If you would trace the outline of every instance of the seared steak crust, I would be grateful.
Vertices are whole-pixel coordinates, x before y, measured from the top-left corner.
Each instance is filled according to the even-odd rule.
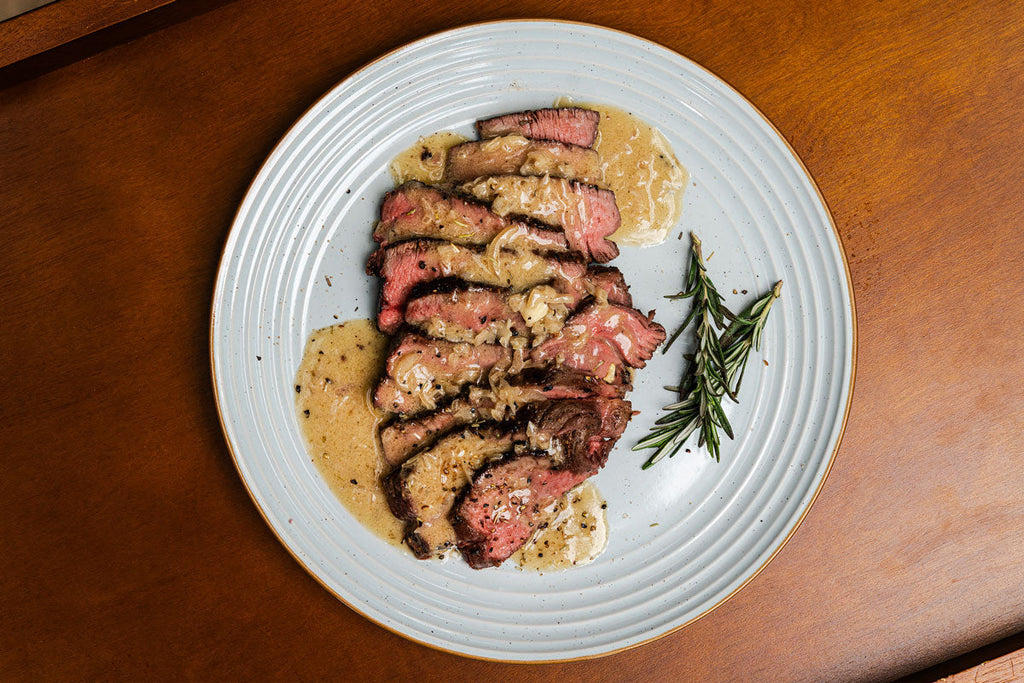
[[[565,107],[563,108],[550,108],[506,114],[478,121],[475,126],[481,138],[489,138],[501,135],[518,134],[528,138],[544,140],[552,140],[590,148],[595,142],[600,116],[598,112],[577,107]]]

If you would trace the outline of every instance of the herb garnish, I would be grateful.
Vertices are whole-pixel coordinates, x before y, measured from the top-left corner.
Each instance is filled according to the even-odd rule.
[[[690,264],[686,275],[683,292],[665,297],[671,299],[694,298],[694,308],[662,349],[663,354],[691,322],[696,322],[694,333],[697,344],[695,352],[686,356],[689,363],[679,387],[665,387],[680,394],[680,400],[664,408],[668,413],[657,420],[650,434],[634,446],[633,451],[654,448],[658,449],[642,466],[647,469],[666,456],[673,457],[692,434],[698,432],[698,446],[706,445],[716,461],[720,460],[720,428],[730,439],[735,437],[720,400],[725,394],[735,401],[751,349],[760,347],[761,335],[773,302],[780,296],[782,281],[738,316],[729,311],[707,273],[698,236],[691,233],[692,242]],[[715,327],[726,330],[720,337],[716,334]]]

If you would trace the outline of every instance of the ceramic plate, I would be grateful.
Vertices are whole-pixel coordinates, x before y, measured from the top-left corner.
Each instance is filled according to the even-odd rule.
[[[672,631],[713,609],[761,570],[794,531],[822,485],[841,437],[854,376],[855,328],[848,270],[829,213],[805,168],[782,137],[752,105],[714,75],[678,54],[634,36],[587,25],[538,21],[481,24],[435,35],[390,53],[340,83],[302,116],[266,161],[241,205],[225,248],[214,297],[211,335],[214,382],[223,426],[240,474],[264,518],[298,561],[344,603],[386,628],[431,646],[479,658],[540,661],[597,656],[639,644]],[[752,357],[738,404],[728,408],[737,439],[723,443],[720,463],[695,446],[645,472],[640,467],[647,455],[629,451],[673,396],[662,385],[676,383],[683,367],[680,347],[657,357],[640,373],[630,399],[639,411],[595,482],[607,501],[611,541],[595,563],[563,572],[527,573],[512,565],[476,572],[459,560],[423,562],[377,538],[355,522],[324,483],[304,449],[294,409],[294,379],[306,339],[313,330],[346,319],[369,317],[376,307],[377,283],[363,273],[381,197],[390,187],[389,160],[427,134],[446,129],[471,135],[474,119],[551,104],[560,96],[623,107],[661,129],[692,176],[681,221],[665,244],[652,248],[625,248],[613,263],[624,272],[639,310],[657,309],[657,319],[670,331],[684,318],[688,304],[662,298],[680,289],[691,229],[703,238],[710,272],[733,309],[741,308],[781,279],[785,286],[768,323],[761,352]]]

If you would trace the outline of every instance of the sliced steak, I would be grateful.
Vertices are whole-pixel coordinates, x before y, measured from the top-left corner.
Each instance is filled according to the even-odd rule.
[[[468,283],[449,278],[428,282],[413,288],[404,312],[405,322],[430,336],[453,341],[480,343],[499,343],[517,348],[524,348],[559,332],[570,314],[590,295],[629,305],[631,298],[619,271],[594,267],[572,284],[570,291],[564,292],[549,284],[538,285],[522,292]]]
[[[436,291],[411,297],[406,306],[404,317],[406,323],[423,331],[429,336],[458,342],[491,343],[498,341],[507,346],[512,337],[521,337],[525,341],[531,330],[522,315],[509,306],[510,291],[502,289],[465,283],[450,287],[450,280]]]
[[[513,352],[508,348],[494,344],[473,345],[426,338],[414,333],[408,333],[400,336],[394,341],[385,364],[386,373],[375,390],[373,400],[376,407],[387,412],[409,414],[435,409],[439,400],[458,393],[465,384],[480,382],[494,368],[506,369],[512,364]]]
[[[392,513],[409,523],[404,539],[418,557],[425,557],[439,553],[455,544],[455,535],[448,518],[459,492],[470,483],[474,472],[512,450],[514,443],[526,441],[555,455],[561,469],[587,477],[605,464],[608,451],[621,434],[631,414],[630,403],[620,399],[591,398],[583,401],[567,400],[544,402],[529,407],[524,418],[512,423],[488,423],[451,432],[414,454],[384,479],[384,487]]]
[[[613,303],[629,307],[633,305],[629,288],[621,272],[616,267],[595,265],[588,266],[587,276],[591,284],[589,291],[599,299],[603,297],[596,294],[597,288],[604,292],[603,298]]]
[[[653,311],[647,317],[632,308],[594,302],[572,316],[558,335],[547,340],[531,351],[530,361],[536,363],[555,362],[611,381],[627,372],[624,368],[643,368],[666,336],[664,328],[653,320]]]
[[[385,334],[394,334],[403,321],[406,302],[413,288],[417,285],[439,279],[452,277],[479,284],[508,288],[519,291],[541,284],[551,282],[560,292],[585,292],[585,282],[581,276],[586,272],[586,266],[572,254],[540,255],[524,258],[512,249],[486,250],[482,248],[458,246],[434,240],[416,240],[393,245],[377,252],[371,257],[368,270],[384,278],[379,301],[378,326]]]
[[[598,112],[577,107],[565,107],[563,108],[548,108],[507,114],[478,121],[476,127],[480,137],[487,138],[511,134],[518,134],[528,138],[544,140],[552,140],[591,148],[595,141],[600,117]]]
[[[517,375],[511,376],[491,387],[472,386],[441,409],[407,419],[397,419],[380,429],[380,439],[385,459],[392,467],[401,463],[418,450],[429,446],[442,436],[462,426],[486,420],[502,421],[514,418],[520,407],[537,402],[600,397],[607,399],[621,398],[625,393],[626,387],[605,382],[572,370],[549,367],[527,369]],[[610,414],[602,417],[602,433],[615,432]]]
[[[612,192],[594,186],[563,178],[509,175],[503,175],[477,179],[459,186],[462,190],[478,199],[489,202],[493,211],[500,216],[524,215],[547,224],[561,227],[571,248],[598,262],[606,262],[618,256],[618,247],[608,239],[620,226],[621,218]]]
[[[540,251],[565,251],[569,247],[562,231],[521,220],[515,217],[503,217],[491,212],[485,204],[417,181],[410,181],[387,193],[381,211],[381,218],[374,230],[373,238],[384,247],[394,243],[421,238],[445,240],[456,244],[475,245],[487,245],[501,235],[504,247],[527,248]]]
[[[479,421],[480,417],[464,399],[456,399],[446,408],[409,419],[397,419],[380,429],[380,438],[384,459],[391,468],[401,464],[417,451],[430,446],[443,436],[457,428]]]
[[[524,544],[536,530],[537,520],[551,503],[586,479],[591,473],[558,467],[550,455],[530,454],[499,461],[486,466],[477,472],[470,487],[465,489],[453,509],[450,517],[459,550],[469,565],[476,569],[496,566],[502,563]]]
[[[605,382],[587,374],[565,367],[543,366],[524,369],[521,373],[507,378],[489,387],[470,387],[469,396],[472,403],[479,411],[514,410],[522,405],[544,400],[574,399],[594,396],[608,398],[622,398],[629,389],[626,385]],[[499,415],[493,419],[506,419]]]
[[[514,439],[523,437],[504,427],[492,424],[463,430],[446,436],[430,447],[416,454],[386,477],[383,482],[389,505],[395,516],[408,522],[404,539],[419,559],[438,554],[455,545],[455,535],[448,518],[452,507],[460,491],[470,483],[473,472],[512,449]]]
[[[558,333],[534,348],[522,350],[526,364],[532,367],[554,365],[563,366],[615,385],[630,385],[631,379],[629,368],[642,368],[665,337],[665,330],[649,316],[645,316],[634,309],[618,305],[593,302],[572,316]],[[410,414],[435,409],[439,401],[455,394],[466,384],[478,383],[495,368],[507,371],[513,364],[515,351],[499,344],[455,342],[428,338],[408,332],[396,340],[386,362],[386,377],[380,382],[374,395],[374,402],[379,409],[400,414]]]
[[[527,432],[531,447],[549,452],[561,452],[561,466],[580,472],[595,472],[606,464],[609,453],[632,418],[632,405],[624,399],[592,397],[581,400],[559,400],[532,404],[525,409],[522,418],[527,424]]]
[[[591,148],[548,140],[532,140],[520,135],[506,135],[479,141],[471,141],[454,146],[449,150],[445,170],[445,180],[449,182],[461,182],[485,176],[512,174],[538,176],[548,175],[579,180],[594,184],[602,183],[603,179],[600,156]]]

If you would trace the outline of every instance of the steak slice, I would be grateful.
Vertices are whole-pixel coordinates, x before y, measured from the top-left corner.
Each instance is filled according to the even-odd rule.
[[[373,238],[384,247],[397,242],[421,238],[445,240],[456,244],[475,245],[489,244],[501,234],[503,246],[548,251],[564,251],[569,248],[563,231],[528,222],[515,217],[503,217],[491,212],[485,204],[417,181],[409,181],[387,193],[381,211],[381,218],[374,230]]]
[[[629,400],[592,397],[581,400],[562,400],[531,404],[526,408],[524,417],[531,446],[540,450],[561,452],[561,466],[580,472],[595,472],[605,465],[609,454],[628,424],[632,416],[632,408]]]
[[[465,384],[478,383],[494,369],[509,371],[518,352],[499,344],[455,342],[427,338],[413,332],[397,337],[386,363],[386,375],[375,390],[374,403],[379,409],[394,413],[409,414],[435,409],[442,398],[456,394]],[[534,348],[523,350],[525,364],[533,367],[553,365],[564,366],[612,384],[627,385],[631,384],[631,372],[626,368],[642,368],[665,337],[665,329],[653,320],[653,311],[648,317],[629,307],[594,302],[572,316],[558,333]]]
[[[416,286],[410,294],[404,313],[404,321],[429,336],[458,342],[497,343],[515,348],[524,348],[559,332],[570,314],[590,295],[600,298],[599,290],[604,292],[604,298],[628,305],[632,300],[619,270],[594,268],[588,270],[569,292],[562,292],[548,284],[538,285],[522,292],[464,282],[450,277]]]
[[[513,352],[508,348],[494,344],[473,345],[426,338],[414,333],[407,333],[396,338],[385,364],[385,375],[377,385],[373,398],[374,405],[379,409],[393,413],[408,414],[435,409],[439,400],[457,393],[466,384],[479,382],[494,368],[506,369],[512,364]]]
[[[384,458],[389,466],[396,467],[401,464],[417,451],[429,447],[441,437],[459,427],[479,421],[481,417],[466,400],[457,398],[448,406],[438,411],[407,419],[397,419],[380,429],[380,439]]]
[[[459,186],[463,191],[481,200],[490,202],[492,210],[500,216],[524,215],[547,224],[561,227],[571,248],[598,262],[608,262],[619,254],[617,245],[608,239],[620,226],[621,218],[612,192],[595,186],[563,178],[509,175],[502,175],[477,179]]]
[[[531,350],[530,361],[534,363],[556,362],[610,381],[626,373],[625,368],[643,368],[666,336],[664,328],[653,320],[653,311],[647,316],[632,308],[595,302],[587,306],[568,320],[560,333]]]
[[[506,378],[493,387],[471,386],[447,405],[439,410],[407,419],[397,419],[380,429],[380,439],[385,460],[393,467],[401,463],[418,450],[429,446],[442,436],[462,426],[486,420],[505,420],[513,418],[521,406],[537,402],[596,397],[607,399],[621,398],[625,393],[626,386],[610,384],[572,370],[549,367],[525,369],[521,374]],[[602,417],[602,431],[610,433],[616,431],[610,426],[612,417]]]
[[[591,473],[558,467],[551,456],[532,453],[495,462],[486,466],[477,472],[470,487],[465,489],[453,509],[450,517],[458,548],[469,565],[475,569],[497,566],[506,560],[528,540],[536,530],[537,520],[551,503],[589,477]]]
[[[416,556],[422,559],[438,554],[455,545],[455,534],[448,519],[452,507],[460,491],[471,482],[472,474],[489,461],[497,458],[511,450],[515,439],[522,439],[521,435],[497,425],[471,427],[444,437],[435,444],[411,457],[382,481],[392,513],[408,523],[404,539]]]
[[[507,347],[512,337],[521,337],[525,341],[531,330],[522,315],[509,305],[510,291],[497,288],[445,280],[441,286],[426,294],[411,297],[406,306],[404,317],[406,323],[423,331],[429,336],[458,342],[491,343],[499,341]]]
[[[603,266],[591,264],[588,268],[587,275],[591,284],[589,291],[594,294],[599,289],[605,293],[603,298],[610,302],[629,307],[633,306],[631,294],[622,274],[617,268],[609,266]]]
[[[591,148],[595,141],[600,117],[598,112],[577,107],[564,107],[562,108],[548,108],[507,114],[478,121],[475,126],[481,138],[487,138],[511,134],[518,134],[531,139],[552,140]]]
[[[461,182],[485,176],[512,174],[538,176],[548,175],[579,180],[589,183],[599,183],[603,181],[603,176],[600,157],[596,151],[587,147],[546,140],[532,140],[520,135],[505,135],[480,141],[470,141],[454,146],[449,150],[445,170],[445,180],[449,182]]]
[[[579,280],[572,282],[558,278],[550,284],[541,284],[518,293],[511,289],[472,284],[455,278],[443,278],[418,284],[410,291],[405,311],[405,322],[424,331],[429,335],[453,341],[494,342],[507,327],[512,336],[556,333],[564,323],[564,313],[573,311],[589,296],[611,303],[632,307],[632,298],[621,272],[613,267],[590,265]]]
[[[586,267],[575,255],[567,254],[537,255],[527,259],[520,258],[515,250],[499,249],[491,251],[476,247],[458,246],[434,240],[415,240],[393,245],[373,253],[367,270],[384,278],[379,301],[378,326],[385,334],[394,334],[403,322],[407,299],[416,285],[439,279],[453,277],[478,284],[522,290],[550,281],[557,290],[565,292],[585,292],[585,283],[581,277],[586,271]]]

